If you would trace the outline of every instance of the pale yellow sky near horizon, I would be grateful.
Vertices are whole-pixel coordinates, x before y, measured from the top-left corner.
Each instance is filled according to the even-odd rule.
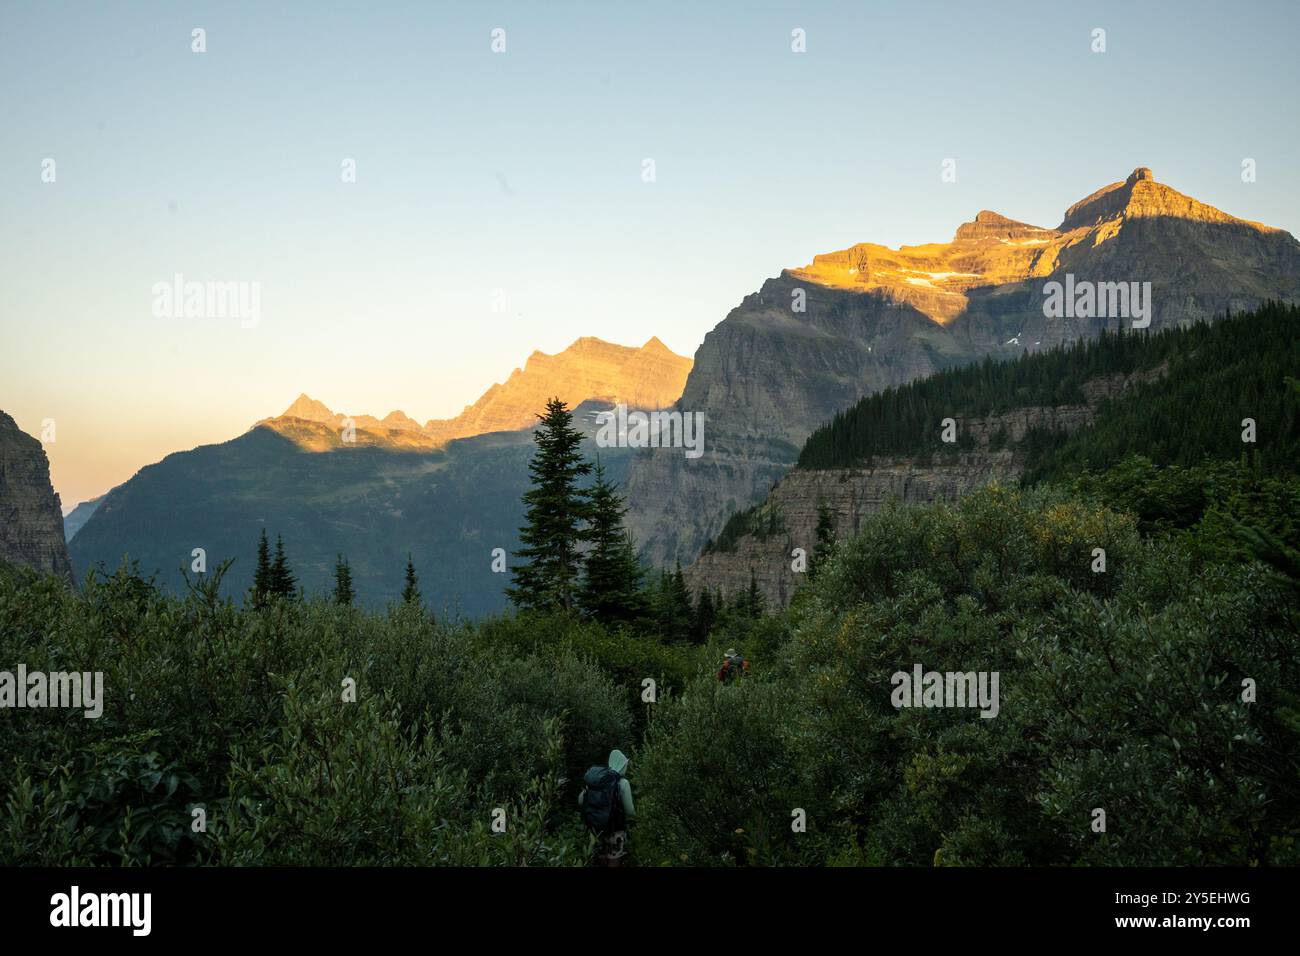
[[[344,400],[349,393],[362,393],[344,380],[332,388],[286,390],[284,401],[278,407],[254,409],[247,401],[236,404],[247,420],[232,430],[231,408],[179,403],[173,411],[123,405],[106,417],[101,406],[80,396],[35,396],[35,401],[22,396],[9,407],[1,406],[28,435],[40,439],[47,434],[46,421],[53,421],[53,441],[42,441],[50,463],[51,479],[65,516],[79,504],[98,497],[134,476],[141,468],[162,460],[166,455],[236,438],[260,420],[280,414],[304,393],[335,411],[351,415],[370,414],[379,419],[398,409],[420,422],[457,416],[495,384],[503,384],[513,372],[526,366],[526,358],[463,400],[430,397],[418,406],[362,407]],[[88,422],[104,423],[98,429],[81,427]],[[613,343],[637,348],[641,343]],[[545,349],[528,349],[527,356]]]

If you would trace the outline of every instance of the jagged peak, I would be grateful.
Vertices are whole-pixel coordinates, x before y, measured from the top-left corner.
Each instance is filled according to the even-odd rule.
[[[615,355],[630,356],[640,350],[634,347],[617,344],[595,336],[584,336],[577,339],[555,357],[562,357],[570,353],[587,355],[593,353],[609,355]]]
[[[1111,183],[1069,207],[1057,231],[1063,232],[1092,227],[1106,220],[1162,216],[1211,223],[1244,225],[1262,232],[1280,231],[1261,223],[1240,219],[1182,193],[1156,179],[1149,167],[1138,167],[1122,182]]]
[[[313,399],[304,392],[290,405],[280,417],[294,417],[314,421],[332,421],[336,414],[321,402]]]
[[[426,438],[431,444],[493,431],[506,431],[532,426],[542,395],[565,394],[573,407],[585,400],[622,399],[648,407],[664,407],[679,398],[693,360],[672,352],[654,335],[641,347],[614,344],[596,336],[581,336],[555,355],[535,349],[521,368],[515,368],[504,383],[492,384],[474,404],[466,406],[460,415],[450,419],[429,419],[422,424],[399,409],[390,412],[382,419],[360,414],[350,415],[359,433],[369,430],[374,441],[392,441],[414,446]],[[282,415],[257,423],[294,435],[304,431],[303,420],[332,430],[344,421],[344,417],[303,392]]]
[[[617,349],[622,347],[614,345],[594,336],[580,336],[563,349],[553,353],[547,353],[535,348],[526,361],[530,362],[536,359],[549,359],[562,358],[572,354],[604,348]]]
[[[546,353],[535,349],[528,358],[528,362],[538,359],[554,359],[595,352],[617,355],[621,354],[629,357],[640,352],[647,352],[665,354],[681,359],[687,358],[671,351],[657,336],[653,336],[640,347],[627,346],[611,342],[596,336],[582,336],[572,342],[569,346],[555,353]]]

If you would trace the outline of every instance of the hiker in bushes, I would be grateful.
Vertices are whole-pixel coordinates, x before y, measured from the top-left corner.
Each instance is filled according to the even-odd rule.
[[[717,679],[724,683],[729,683],[747,673],[749,668],[749,662],[738,653],[733,647],[725,652],[723,664],[717,675]]]
[[[592,766],[584,775],[584,787],[578,797],[582,818],[589,829],[602,839],[597,854],[597,863],[608,866],[617,866],[626,852],[627,829],[635,820],[635,810],[630,782],[624,777],[629,759],[618,749],[610,751],[607,766]]]

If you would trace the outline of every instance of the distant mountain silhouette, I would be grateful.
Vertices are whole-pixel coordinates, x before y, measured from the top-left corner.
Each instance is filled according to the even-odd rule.
[[[95,498],[80,503],[70,512],[63,519],[65,539],[69,541],[77,534],[93,514],[106,495],[101,495]]]

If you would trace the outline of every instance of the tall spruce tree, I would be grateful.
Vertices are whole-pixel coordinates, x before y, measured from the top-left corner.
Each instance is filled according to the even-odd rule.
[[[418,580],[411,555],[408,551],[408,560],[405,571],[405,582],[402,594],[403,603],[417,605],[421,604],[421,593],[418,587]]]
[[[595,480],[589,492],[589,527],[584,537],[592,546],[585,559],[582,581],[577,597],[578,606],[591,617],[607,623],[629,622],[643,616],[645,609],[641,586],[642,571],[636,556],[634,543],[623,523],[626,507],[617,487],[606,480],[603,466],[597,461],[594,472]]]
[[[337,604],[350,606],[353,602],[354,594],[349,563],[343,555],[339,554],[336,559],[334,599]]]
[[[699,595],[692,620],[692,638],[695,643],[702,644],[706,642],[717,619],[717,611],[712,595],[708,589],[704,587]]]
[[[690,639],[692,627],[692,609],[690,595],[685,585],[679,563],[673,572],[661,571],[657,593],[655,597],[655,608],[659,634],[665,641],[678,641]]]
[[[281,596],[287,599],[295,597],[296,591],[296,579],[288,565],[281,536],[277,534],[277,541],[274,560],[270,568],[268,589],[270,594]]]
[[[270,593],[271,581],[271,570],[269,544],[266,531],[263,527],[261,534],[258,549],[252,594],[253,605],[257,608],[264,607]]]
[[[505,591],[514,604],[522,609],[567,611],[574,608],[582,566],[580,548],[585,536],[582,526],[590,513],[587,495],[578,486],[577,481],[591,472],[591,466],[580,453],[582,434],[572,426],[572,415],[560,398],[551,398],[534,437],[537,447],[529,466],[532,488],[522,496],[526,507],[526,525],[520,529],[521,546],[516,555],[527,562],[512,569],[514,585]]]
[[[818,509],[818,520],[815,531],[816,541],[814,552],[808,563],[808,577],[810,581],[814,579],[824,563],[830,556],[834,549],[836,542],[833,515],[829,507],[823,502],[819,502]]]

